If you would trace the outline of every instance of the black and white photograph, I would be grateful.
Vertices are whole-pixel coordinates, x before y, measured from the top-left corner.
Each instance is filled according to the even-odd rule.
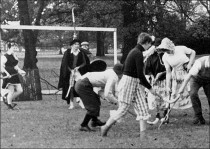
[[[0,148],[78,148],[210,148],[210,135],[209,131],[210,121],[210,0],[0,0],[0,50],[1,54],[0,85],[1,126],[0,137],[1,143]]]

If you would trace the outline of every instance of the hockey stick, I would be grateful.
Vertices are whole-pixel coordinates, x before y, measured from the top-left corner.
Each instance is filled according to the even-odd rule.
[[[179,99],[181,95],[179,93],[178,97],[174,98],[176,99],[172,107],[169,108],[164,118],[161,119],[161,122],[158,128],[159,130],[164,121],[168,120],[169,116],[169,114],[173,106],[175,105],[176,101],[178,101],[178,99]],[[171,94],[170,95],[171,97]]]
[[[10,75],[10,77],[8,76],[1,77],[1,79],[5,79],[10,78],[19,74],[20,73],[17,73]]]

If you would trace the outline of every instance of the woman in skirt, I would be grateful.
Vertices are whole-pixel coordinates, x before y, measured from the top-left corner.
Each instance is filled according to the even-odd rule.
[[[1,94],[0,97],[2,102],[3,100],[6,105],[7,103],[5,100],[6,96],[10,91],[8,89],[4,89],[2,88],[3,84],[3,79],[10,78],[11,77],[9,73],[5,70],[5,69],[1,64],[1,68],[0,71],[1,69],[0,74],[0,84],[1,90]],[[1,58],[1,61],[3,59],[4,55],[1,53],[0,52],[1,56],[0,54]],[[0,51],[1,52],[1,49]]]
[[[161,43],[157,48],[158,52],[163,52],[164,54],[162,58],[164,65],[166,69],[166,91],[170,100],[172,100],[176,98],[178,94],[177,94],[180,87],[185,77],[192,66],[194,62],[196,53],[195,52],[195,51],[185,46],[175,46],[173,42],[169,39],[168,38],[164,38],[161,42]],[[189,95],[189,85],[185,88],[184,95],[184,96],[177,101],[172,105],[171,106],[175,109],[186,109],[192,107],[192,104]],[[189,55],[189,59],[188,57],[187,55]]]
[[[162,59],[163,53],[159,53],[156,48],[161,44],[161,40],[160,38],[156,38],[154,42],[154,45],[147,51],[152,51],[152,53],[148,56],[146,57],[145,68],[145,74],[148,79],[148,80],[152,85],[155,91],[156,92],[163,98],[167,97],[166,96],[165,88],[166,84],[166,79],[165,81],[166,75],[166,70],[162,61]],[[151,122],[152,121],[147,121],[147,123],[152,124],[156,124],[160,119],[160,110],[164,110],[163,116],[165,116],[165,115],[167,111],[165,110],[164,109],[165,102],[157,97],[150,93],[147,93],[147,100],[150,111],[151,110],[157,109],[156,117],[155,121]],[[156,101],[158,100],[159,102]],[[163,107],[158,107],[161,106]]]
[[[75,39],[70,42],[70,44],[71,48],[67,49],[64,53],[64,55],[62,59],[60,70],[60,73],[58,87],[60,90],[62,87],[62,99],[67,101],[67,104],[69,104],[69,109],[73,109],[74,107],[74,99],[76,98],[77,101],[82,108],[84,108],[84,106],[82,102],[78,97],[74,89],[75,81],[79,80],[77,79],[79,78],[86,73],[86,65],[90,64],[89,58],[87,56],[84,52],[80,51],[80,40],[76,39]]]
[[[18,65],[18,60],[17,56],[16,56],[14,51],[16,47],[14,46],[16,45],[8,44],[8,50],[5,55],[1,57],[1,64],[4,69],[9,73],[11,77],[3,80],[3,84],[2,88],[6,88],[10,91],[7,96],[7,104],[9,109],[12,109],[17,105],[11,102],[20,95],[23,91],[18,74],[24,76],[26,72],[19,68]]]

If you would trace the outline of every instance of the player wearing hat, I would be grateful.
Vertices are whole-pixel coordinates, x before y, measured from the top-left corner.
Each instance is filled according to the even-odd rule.
[[[69,110],[70,109],[74,108],[73,102],[73,98],[77,96],[75,92],[73,87],[75,83],[76,80],[82,75],[86,73],[86,70],[84,69],[90,62],[86,54],[85,53],[80,51],[80,40],[76,39],[75,39],[70,42],[70,44],[71,48],[66,50],[63,57],[61,64],[60,71],[60,75],[59,79],[58,88],[62,88],[62,99],[67,101],[67,104],[70,104]],[[81,107],[84,108],[83,104],[79,101]]]

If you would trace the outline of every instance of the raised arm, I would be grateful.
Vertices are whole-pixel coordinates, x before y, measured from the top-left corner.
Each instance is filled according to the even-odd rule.
[[[117,81],[113,76],[108,79],[104,89],[104,96],[109,102],[117,104],[116,103],[118,102],[117,97],[116,98],[114,94],[113,94],[115,89],[115,85]]]

